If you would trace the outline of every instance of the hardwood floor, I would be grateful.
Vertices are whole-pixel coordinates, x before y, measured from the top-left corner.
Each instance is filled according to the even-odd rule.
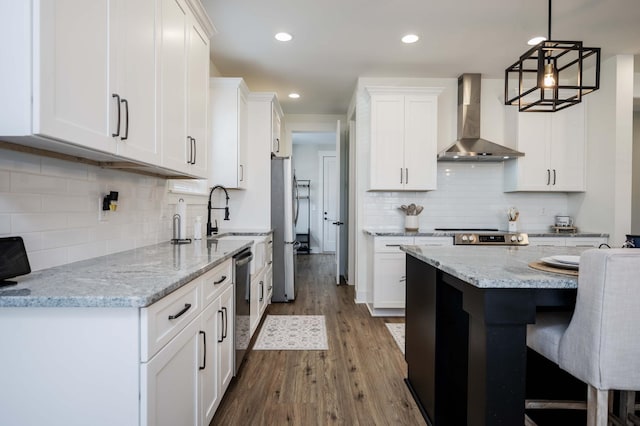
[[[291,303],[277,303],[270,305],[266,313],[276,315],[325,315],[329,347],[328,351],[250,351],[238,375],[232,382],[210,425],[426,425],[404,382],[406,375],[406,364],[403,356],[384,324],[388,322],[401,322],[403,318],[372,318],[365,305],[354,304],[354,287],[345,285],[336,286],[332,274],[334,270],[333,255],[302,255],[297,257],[296,300]]]

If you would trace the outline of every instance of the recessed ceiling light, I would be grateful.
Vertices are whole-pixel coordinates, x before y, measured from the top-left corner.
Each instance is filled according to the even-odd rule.
[[[419,39],[419,37],[417,35],[413,34],[410,34],[403,36],[402,39],[401,39],[403,43],[409,44],[417,42]]]
[[[546,39],[546,37],[542,36],[536,36],[528,41],[527,44],[532,46],[537,45],[543,41],[547,40]]]
[[[278,33],[274,36],[276,40],[284,42],[292,40],[293,36],[290,34],[285,32],[281,32],[279,33]]]
[[[290,93],[288,96],[289,98],[296,99],[300,98],[300,95],[297,93]]]

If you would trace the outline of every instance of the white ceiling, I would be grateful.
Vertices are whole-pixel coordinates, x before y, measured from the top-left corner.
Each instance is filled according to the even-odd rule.
[[[275,91],[286,114],[342,114],[346,112],[358,77],[457,77],[464,72],[478,72],[489,78],[503,78],[505,69],[527,50],[526,41],[534,35],[547,35],[547,0],[438,0],[202,0],[218,32],[211,39],[212,62],[223,76],[243,77],[252,91]],[[587,47],[602,47],[603,60],[615,54],[640,54],[640,0],[557,0],[553,3],[552,26],[552,40],[582,40]],[[403,45],[399,38],[408,33],[418,34],[422,39],[413,45]],[[287,43],[277,42],[272,36],[282,30],[294,35],[293,41]],[[291,100],[286,96],[293,91],[302,94],[299,100]],[[640,70],[640,56],[636,56],[636,70]]]

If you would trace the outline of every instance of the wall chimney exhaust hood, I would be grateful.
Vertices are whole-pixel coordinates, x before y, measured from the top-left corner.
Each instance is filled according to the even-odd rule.
[[[487,140],[480,138],[480,114],[481,108],[480,101],[481,79],[480,74],[471,74],[467,73],[460,76],[458,80],[458,114],[457,118],[458,140],[446,149],[438,154],[438,161],[487,161],[500,162],[524,156],[523,153]]]

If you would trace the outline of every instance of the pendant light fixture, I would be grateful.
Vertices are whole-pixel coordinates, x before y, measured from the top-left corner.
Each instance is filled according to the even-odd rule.
[[[583,47],[582,41],[559,41],[551,39],[551,28],[552,0],[549,0],[548,11],[548,37],[520,56],[519,60],[505,70],[505,105],[518,105],[520,112],[555,112],[571,106],[581,102],[584,95],[599,89],[600,65],[600,48],[593,48]]]

